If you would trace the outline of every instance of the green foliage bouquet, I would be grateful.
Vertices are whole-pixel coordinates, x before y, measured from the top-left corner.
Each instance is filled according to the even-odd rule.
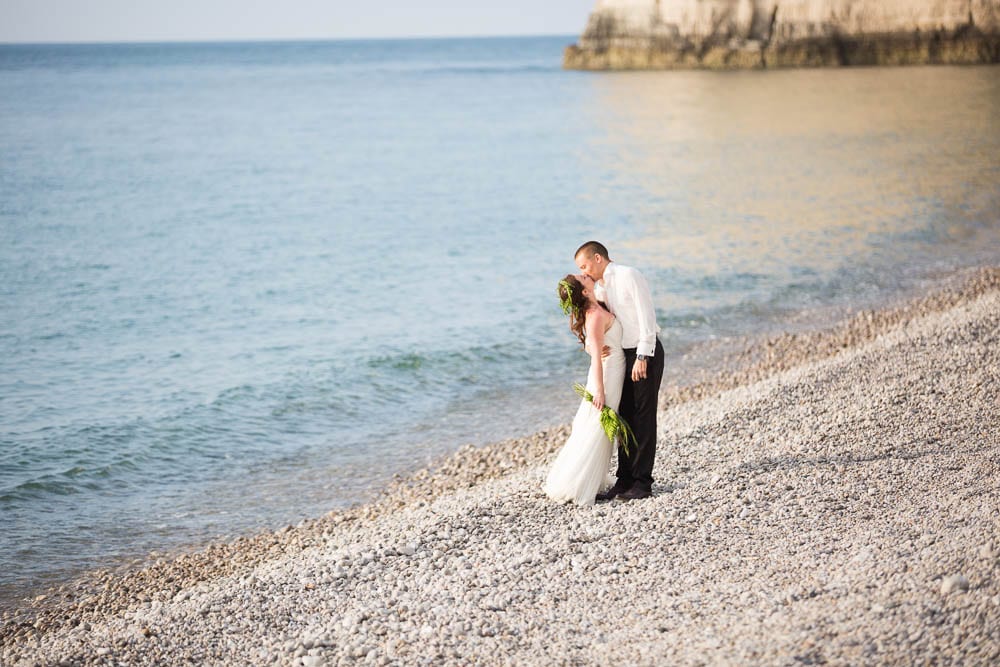
[[[613,444],[617,441],[624,448],[625,454],[629,456],[629,443],[635,441],[634,433],[630,426],[611,408],[606,405],[600,410],[600,423],[609,440]],[[581,383],[576,383],[573,387],[575,392],[587,402],[593,402],[593,396]]]

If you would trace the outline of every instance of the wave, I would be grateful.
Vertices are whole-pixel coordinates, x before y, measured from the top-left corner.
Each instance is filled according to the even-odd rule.
[[[457,351],[440,349],[421,353],[405,351],[372,356],[352,365],[334,361],[314,362],[264,384],[238,384],[220,391],[208,401],[187,403],[156,418],[130,417],[98,423],[70,423],[17,433],[17,441],[0,442],[0,460],[5,466],[0,478],[0,501],[4,506],[41,500],[49,494],[100,493],[151,493],[177,485],[206,483],[282,457],[330,456],[332,452],[353,450],[361,443],[404,432],[426,416],[440,410],[457,397],[494,391],[497,385],[530,381],[532,358],[530,345],[492,344]]]

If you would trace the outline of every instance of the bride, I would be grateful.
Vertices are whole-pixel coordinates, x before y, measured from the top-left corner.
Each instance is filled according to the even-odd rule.
[[[622,328],[616,318],[594,298],[594,282],[588,275],[566,275],[559,285],[558,293],[564,309],[570,317],[570,328],[578,337],[591,358],[586,388],[594,398],[592,402],[582,401],[573,421],[571,434],[557,456],[548,474],[543,490],[551,499],[561,502],[571,501],[582,506],[594,504],[597,492],[606,484],[613,446],[601,425],[600,412],[605,405],[617,411],[624,382],[625,359],[622,347]],[[602,358],[602,351],[606,345],[611,353]]]

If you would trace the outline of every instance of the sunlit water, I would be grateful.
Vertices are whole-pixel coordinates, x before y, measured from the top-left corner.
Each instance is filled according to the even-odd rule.
[[[949,269],[997,260],[1000,250],[1000,72],[996,67],[602,74],[560,71],[565,38],[266,44],[0,47],[0,603],[74,572],[127,557],[287,523],[359,501],[388,478],[468,442],[480,444],[568,421],[577,400],[570,387],[588,365],[560,315],[553,289],[580,242],[596,237],[608,243],[614,258],[643,270],[652,284],[670,367],[694,344],[778,327],[791,313],[879,303]]]

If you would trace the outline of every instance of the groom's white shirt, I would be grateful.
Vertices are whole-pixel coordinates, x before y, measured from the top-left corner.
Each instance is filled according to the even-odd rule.
[[[602,280],[595,284],[595,295],[598,300],[604,301],[622,325],[622,346],[627,349],[636,348],[637,354],[653,356],[655,351],[656,337],[659,332],[651,293],[647,282],[640,272],[633,268],[610,262],[605,269]]]

